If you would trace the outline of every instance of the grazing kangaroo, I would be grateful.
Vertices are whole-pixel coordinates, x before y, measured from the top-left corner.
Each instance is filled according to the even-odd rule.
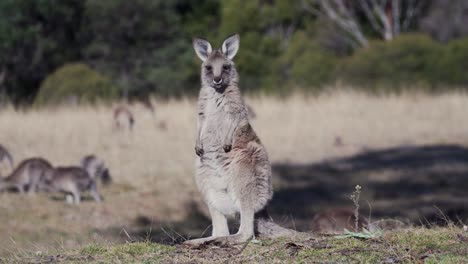
[[[120,106],[116,107],[113,112],[113,114],[114,124],[117,129],[127,129],[132,130],[135,122],[134,116],[133,114],[128,107],[124,106]]]
[[[92,178],[97,182],[99,182],[103,184],[103,185],[107,185],[111,183],[112,182],[112,178],[107,167],[106,167],[104,162],[96,157],[95,155],[88,155],[82,158],[80,163],[82,168],[86,170],[91,177]]]
[[[355,218],[354,211],[350,209],[342,208],[338,208],[334,209],[329,209],[319,213],[315,215],[312,221],[312,230],[317,233],[324,234],[342,234],[345,228],[346,229],[356,232],[360,231],[355,229]],[[358,228],[368,227],[368,221],[364,217],[360,216],[358,218]]]
[[[254,225],[257,224],[257,231],[266,233],[271,230],[284,231],[281,227],[275,229],[265,210],[266,203],[272,198],[271,168],[266,150],[250,125],[247,116],[247,111],[238,86],[238,75],[232,60],[239,49],[239,35],[235,34],[225,39],[220,50],[213,50],[211,44],[206,40],[195,38],[192,43],[198,57],[203,61],[201,69],[201,87],[198,103],[198,125],[195,149],[197,155],[195,181],[208,207],[212,220],[212,233],[210,237],[185,241],[184,244],[194,246],[212,241],[226,243],[237,243],[246,242],[254,236]],[[236,234],[230,236],[226,216],[240,213],[240,227]]]
[[[10,153],[4,146],[0,144],[0,163],[2,163],[5,159],[8,163],[11,171],[13,171],[14,167],[14,164],[13,159]]]
[[[81,200],[81,193],[86,191],[90,191],[90,193],[96,202],[101,202],[101,197],[97,190],[97,186],[95,180],[90,176],[86,170],[80,167],[57,167],[50,172],[46,177],[46,183],[49,191],[54,192],[61,192],[73,195],[73,201],[75,204],[79,204]]]
[[[24,160],[20,163],[16,169],[12,172],[10,176],[0,180],[0,191],[7,189],[15,189],[22,193],[24,193],[26,190],[31,194],[40,190],[43,186],[43,184],[48,173],[53,170],[52,166],[49,162],[44,159],[40,158],[32,158]]]

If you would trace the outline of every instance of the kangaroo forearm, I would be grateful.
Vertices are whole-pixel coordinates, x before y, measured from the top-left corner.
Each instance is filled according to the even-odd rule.
[[[203,115],[199,115],[197,126],[197,129],[196,142],[198,145],[201,141],[202,133],[203,123],[204,125],[204,119]]]
[[[200,157],[202,156],[204,152],[203,147],[201,142],[204,119],[203,113],[200,113],[197,125],[197,132],[195,146],[195,153]]]

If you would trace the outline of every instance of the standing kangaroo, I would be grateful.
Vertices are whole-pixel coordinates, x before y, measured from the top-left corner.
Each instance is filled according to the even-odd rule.
[[[194,246],[212,241],[226,243],[237,243],[246,242],[254,236],[254,225],[263,222],[256,220],[257,216],[266,216],[265,206],[272,197],[271,168],[266,150],[250,125],[247,115],[247,111],[238,86],[238,75],[232,60],[239,49],[239,35],[235,34],[225,39],[220,50],[212,50],[211,44],[206,40],[197,38],[193,39],[193,46],[196,53],[203,62],[201,69],[201,87],[198,103],[198,124],[195,151],[198,156],[196,163],[195,181],[208,207],[212,220],[212,233],[210,237],[185,241],[184,244]],[[230,236],[226,216],[240,213],[240,227],[236,234]],[[261,233],[261,227],[257,227]]]
[[[133,128],[135,121],[133,113],[132,113],[128,107],[122,105],[117,107],[113,110],[113,114],[114,126],[119,130],[127,129],[131,131]]]

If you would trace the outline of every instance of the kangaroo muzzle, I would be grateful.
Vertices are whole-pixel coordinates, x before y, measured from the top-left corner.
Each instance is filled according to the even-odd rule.
[[[218,85],[222,84],[223,80],[221,77],[214,77],[213,82],[213,84]]]

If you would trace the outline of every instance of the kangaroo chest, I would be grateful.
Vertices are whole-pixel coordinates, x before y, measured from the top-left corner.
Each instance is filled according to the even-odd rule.
[[[206,101],[204,112],[204,120],[201,127],[201,142],[203,146],[204,153],[202,158],[198,158],[197,165],[196,181],[199,188],[202,192],[207,202],[219,211],[226,215],[230,215],[239,212],[240,208],[238,194],[236,187],[232,180],[235,176],[232,172],[232,152],[226,154],[222,146],[227,143],[226,139],[229,129],[233,122],[228,111],[226,106],[229,102],[227,97],[221,96],[219,97],[213,97]]]
[[[233,176],[229,168],[212,167],[204,161],[199,161],[197,166],[196,181],[198,186],[208,203],[219,211],[226,215],[230,215],[234,214],[240,210],[240,206],[238,194],[236,191],[235,185],[232,180],[234,175]]]
[[[207,102],[206,108],[204,113],[205,119],[202,125],[201,136],[202,144],[208,151],[212,151],[216,149],[221,149],[225,142],[224,141],[227,135],[229,126],[231,125],[232,120],[230,120],[229,115],[225,109],[224,105],[225,105],[224,99],[220,99],[216,100],[214,99]]]

